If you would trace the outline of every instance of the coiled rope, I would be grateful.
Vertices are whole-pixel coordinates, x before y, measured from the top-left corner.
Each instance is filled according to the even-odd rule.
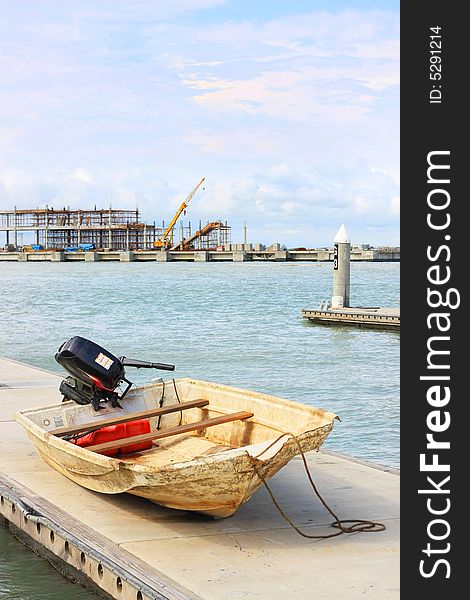
[[[266,448],[256,456],[252,456],[247,452],[249,458],[255,472],[264,485],[274,505],[280,514],[289,525],[300,535],[306,538],[313,539],[323,539],[335,537],[344,533],[371,532],[377,532],[386,530],[386,526],[382,523],[369,520],[357,519],[340,519],[326,502],[319,492],[314,482],[310,472],[304,452],[296,435],[286,432],[280,436],[275,440]],[[280,505],[265,478],[258,468],[256,460],[258,458],[285,436],[292,438],[297,445],[304,465],[304,468],[312,488],[326,510],[333,516],[334,520],[330,525],[335,528],[340,530],[334,533],[322,535],[314,535],[303,532],[297,525],[296,526]],[[346,523],[352,524],[346,526]]]

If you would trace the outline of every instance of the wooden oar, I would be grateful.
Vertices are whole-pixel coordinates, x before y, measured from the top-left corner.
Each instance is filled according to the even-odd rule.
[[[87,446],[86,449],[95,452],[99,452],[114,449],[133,444],[151,440],[155,440],[179,434],[202,429],[213,426],[226,423],[237,420],[243,420],[252,417],[254,413],[244,411],[234,413],[230,413],[219,417],[210,418],[199,421],[162,430],[121,439],[114,440],[95,445]]]
[[[50,432],[54,435],[60,437],[77,433],[86,432],[92,429],[94,430],[103,427],[118,424],[135,420],[148,418],[172,413],[193,408],[200,408],[209,404],[209,400],[199,399],[197,400],[174,404],[135,413],[124,413],[117,417],[80,424],[69,427],[63,427],[55,429]]]

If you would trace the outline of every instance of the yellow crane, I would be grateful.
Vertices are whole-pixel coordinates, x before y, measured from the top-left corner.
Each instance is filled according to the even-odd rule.
[[[165,249],[168,247],[173,245],[173,230],[176,223],[178,219],[182,212],[186,209],[189,202],[192,198],[198,189],[202,184],[206,180],[203,177],[200,182],[199,182],[185,199],[180,206],[172,219],[170,223],[163,233],[162,237],[154,242],[154,245],[156,248]]]

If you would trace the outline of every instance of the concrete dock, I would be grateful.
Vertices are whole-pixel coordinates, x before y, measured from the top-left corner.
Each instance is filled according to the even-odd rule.
[[[137,497],[126,494],[111,496],[94,493],[71,482],[42,461],[23,429],[13,418],[15,411],[61,401],[57,386],[62,378],[54,374],[0,357],[0,518],[18,537],[44,555],[63,572],[113,598],[125,599],[214,600],[236,599],[303,600],[351,600],[365,597],[380,600],[399,599],[399,477],[393,469],[382,468],[324,451],[309,453],[308,460],[314,480],[325,499],[341,519],[369,519],[382,522],[388,527],[385,532],[346,534],[326,540],[312,540],[301,537],[279,516],[265,489],[260,489],[232,518],[215,520],[200,515],[163,508]],[[314,496],[306,478],[301,459],[295,458],[271,480],[271,486],[282,506],[294,522],[311,535],[335,532],[328,524],[333,520]]]
[[[302,309],[301,313],[304,318],[316,323],[328,325],[352,325],[358,327],[393,330],[399,332],[400,330],[400,308],[378,308],[345,307],[340,309]]]
[[[247,262],[266,261],[283,262],[287,261],[304,262],[314,261],[322,262],[333,261],[333,249],[321,249],[297,250],[236,250],[238,249],[213,251],[207,250],[169,251],[152,250],[130,251],[105,251],[73,252],[55,251],[51,250],[35,252],[8,252],[0,251],[0,262],[144,262]],[[374,249],[351,249],[351,260],[359,262],[400,262],[400,249],[386,247]]]

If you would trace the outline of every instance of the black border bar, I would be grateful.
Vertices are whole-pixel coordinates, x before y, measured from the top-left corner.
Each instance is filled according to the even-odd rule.
[[[464,183],[470,170],[466,163],[470,153],[466,147],[468,123],[466,93],[468,73],[466,48],[470,30],[463,14],[462,3],[431,0],[423,3],[411,2],[401,4],[401,270],[401,540],[401,594],[402,598],[449,599],[467,595],[464,577],[466,559],[465,538],[468,527],[463,506],[469,504],[466,493],[469,430],[467,431],[468,394],[465,378],[470,328],[465,318],[467,241],[470,237],[466,214],[470,199]]]

